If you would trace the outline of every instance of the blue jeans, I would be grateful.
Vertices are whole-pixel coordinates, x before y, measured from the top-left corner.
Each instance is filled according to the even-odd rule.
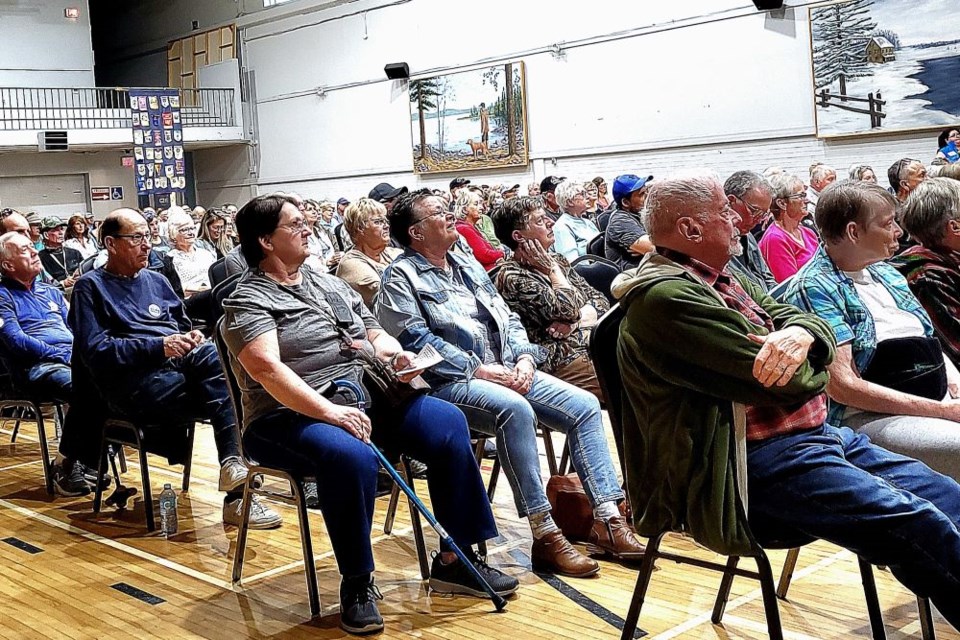
[[[474,379],[467,383],[453,383],[439,388],[432,394],[458,406],[468,418],[472,429],[497,437],[499,459],[513,492],[518,513],[522,517],[550,511],[550,505],[545,494],[541,478],[537,441],[538,422],[550,429],[567,434],[573,465],[592,505],[623,499],[624,494],[618,483],[604,434],[599,403],[593,395],[547,374],[537,371],[530,391],[525,396],[491,381]]]
[[[788,538],[797,532],[824,539],[853,551],[871,563],[889,566],[896,577],[915,594],[929,597],[954,627],[960,627],[960,486],[955,480],[937,473],[918,461],[890,452],[871,443],[867,437],[852,430],[825,425],[819,428],[748,444],[749,520],[762,544],[764,538]]]
[[[25,373],[24,387],[28,393],[36,396],[39,400],[44,401],[55,400],[69,405],[72,401],[72,371],[70,365],[52,362],[41,362],[28,369]],[[84,437],[83,431],[78,433],[76,423],[76,411],[72,411],[68,408],[64,416],[59,450],[62,455],[69,459],[76,459],[78,449],[82,448],[82,444],[78,444],[78,440]]]
[[[108,403],[124,415],[153,424],[174,424],[191,423],[201,419],[210,419],[220,463],[230,457],[240,457],[240,451],[235,415],[216,349],[212,342],[207,341],[192,350],[185,357],[168,359],[163,367],[151,372],[141,379],[131,381],[130,385],[107,398]]]
[[[286,470],[298,476],[313,476],[317,478],[320,506],[341,574],[348,577],[371,573],[374,567],[370,538],[376,493],[378,462],[371,448],[342,429],[284,409],[259,418],[246,428],[243,437],[247,454],[265,465]],[[428,396],[420,396],[406,407],[400,420],[381,411],[371,410],[374,439],[388,448],[408,454],[427,465],[428,486],[434,515],[458,545],[465,548],[498,535],[495,522],[471,446],[465,418],[455,406]]]

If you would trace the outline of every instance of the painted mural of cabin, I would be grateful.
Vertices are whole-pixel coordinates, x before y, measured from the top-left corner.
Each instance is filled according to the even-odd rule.
[[[895,54],[894,45],[886,38],[877,36],[871,38],[866,47],[866,53],[867,61],[871,63],[878,63],[880,64],[894,61],[896,59]]]

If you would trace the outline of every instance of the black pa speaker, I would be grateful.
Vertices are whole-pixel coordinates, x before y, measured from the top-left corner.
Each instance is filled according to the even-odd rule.
[[[408,63],[403,62],[398,63],[389,63],[384,66],[384,71],[388,79],[394,80],[401,79],[408,79],[410,75]]]
[[[762,11],[783,9],[783,0],[753,0],[754,3],[758,10]]]

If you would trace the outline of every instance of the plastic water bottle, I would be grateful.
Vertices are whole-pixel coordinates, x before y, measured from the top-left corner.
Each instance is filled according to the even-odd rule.
[[[166,483],[159,497],[160,509],[161,530],[163,535],[167,537],[174,535],[178,532],[177,496],[170,483]]]

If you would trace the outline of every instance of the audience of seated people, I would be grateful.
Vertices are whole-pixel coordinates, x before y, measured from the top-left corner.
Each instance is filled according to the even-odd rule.
[[[494,224],[500,239],[514,252],[497,273],[494,283],[511,310],[519,316],[530,341],[544,347],[547,352],[541,370],[596,396],[602,404],[603,398],[588,349],[591,329],[610,306],[606,296],[592,287],[572,269],[566,258],[551,251],[554,243],[553,222],[545,213],[538,198],[522,197],[505,202],[494,214]]]
[[[823,192],[816,214],[824,245],[790,282],[781,299],[828,322],[837,344],[835,360],[826,367],[830,377],[826,390],[830,399],[828,421],[832,426],[847,426],[885,449],[918,459],[940,472],[960,480],[960,374],[941,349],[929,317],[896,269],[885,262],[896,253],[901,232],[895,218],[897,202],[893,196],[878,185],[853,181],[834,185]]]
[[[595,222],[584,216],[587,206],[585,191],[582,183],[569,180],[566,180],[556,187],[555,197],[562,213],[557,220],[553,230],[555,235],[555,252],[571,262],[587,253],[589,243],[601,233]]]
[[[617,354],[624,384],[624,437],[627,483],[639,533],[647,536],[681,527],[700,544],[722,554],[749,552],[753,544],[809,536],[849,548],[869,563],[887,566],[906,587],[931,600],[954,627],[960,626],[960,484],[917,461],[885,450],[863,435],[829,421],[825,394],[837,345],[830,322],[772,299],[748,279],[732,275],[725,266],[739,247],[738,216],[731,208],[718,177],[700,172],[656,182],[648,195],[646,226],[657,249],[616,291],[625,310]],[[732,462],[733,433],[745,425],[748,513],[738,501],[737,468]],[[896,235],[877,229],[871,252],[886,254]],[[848,197],[836,187],[820,196],[818,219],[822,208],[837,211],[828,200]],[[879,194],[865,193],[870,202],[882,203]],[[746,517],[755,539],[739,522]],[[823,226],[828,238],[833,238],[833,225]],[[893,205],[884,205],[885,219]]]
[[[924,307],[945,352],[956,365],[960,365],[960,182],[943,177],[929,179],[917,187],[908,198],[901,214],[902,222],[908,231],[919,243],[891,259],[890,263],[904,276],[911,291]]]
[[[613,437],[626,451],[628,489],[643,535],[670,521],[673,501],[692,484],[687,476],[665,484],[650,478],[684,472],[684,451],[655,449],[685,424],[682,441],[698,448],[725,438],[740,406],[745,409],[751,526],[765,534],[796,531],[853,548],[869,561],[890,566],[906,586],[931,597],[954,626],[958,553],[960,453],[960,323],[960,183],[942,177],[927,181],[923,163],[904,158],[887,171],[896,199],[879,187],[869,165],[855,164],[845,182],[821,162],[812,166],[809,186],[780,168],[735,172],[724,183],[707,173],[659,181],[631,174],[617,176],[607,210],[603,177],[586,184],[550,175],[517,198],[518,185],[477,185],[457,177],[446,191],[414,191],[381,182],[364,198],[326,202],[287,194],[258,197],[243,207],[114,211],[103,223],[96,269],[78,279],[79,260],[96,248],[86,215],[63,220],[4,210],[0,219],[0,355],[18,382],[39,395],[71,404],[53,470],[54,487],[61,496],[86,495],[93,487],[101,421],[72,406],[72,366],[89,371],[108,410],[156,424],[211,421],[219,460],[224,523],[238,524],[245,471],[238,431],[249,456],[319,481],[319,500],[341,574],[341,627],[354,634],[381,630],[370,541],[377,466],[366,440],[425,461],[432,505],[440,521],[499,593],[513,593],[518,582],[488,565],[472,548],[498,534],[469,441],[469,428],[493,436],[518,511],[533,531],[532,565],[536,570],[577,577],[595,575],[600,566],[571,545],[553,522],[540,475],[539,428],[566,433],[573,463],[594,512],[587,552],[636,561],[645,551],[616,508],[624,497],[607,446],[599,405],[603,400],[587,347],[592,326],[610,307],[606,298],[569,267],[600,232],[591,216],[605,219],[604,253],[624,271],[613,288],[626,311],[619,358],[627,384],[624,429]],[[369,416],[350,406],[352,395],[329,388],[335,378],[361,383],[359,355],[341,348],[347,335],[353,345],[401,370],[428,343],[445,359],[421,374],[432,388],[396,413],[375,392]],[[181,278],[189,300],[209,288],[207,269],[220,258],[228,274],[244,273],[234,294],[225,301],[225,336],[243,392],[246,423],[238,430],[215,350],[190,323],[191,315],[215,321],[208,311],[185,313]],[[717,552],[737,549],[739,532],[708,533],[729,507],[719,453],[708,458],[700,489],[683,499],[697,506],[691,533]],[[447,547],[433,561],[429,586],[438,593],[484,594]],[[885,521],[893,517],[914,537],[936,551],[929,558],[893,541]],[[280,515],[254,499],[251,527],[279,527]],[[829,519],[806,497],[816,492],[838,506]],[[919,245],[897,253],[898,220]],[[765,294],[790,278],[781,296],[793,306],[778,303]],[[887,497],[899,485],[903,501],[893,510]],[[769,219],[774,217],[759,243],[751,233]],[[75,285],[69,314],[62,290]],[[501,265],[492,283],[483,272]],[[32,244],[42,232],[43,252]]]
[[[451,404],[424,394],[394,410],[381,398],[375,398],[369,415],[349,404],[355,400],[349,393],[328,387],[339,379],[362,385],[363,364],[356,351],[363,350],[399,371],[407,368],[414,356],[380,327],[358,294],[339,278],[301,267],[308,254],[304,241],[311,232],[294,199],[281,196],[261,196],[244,205],[236,219],[243,254],[250,267],[225,303],[224,335],[241,388],[244,411],[243,440],[248,453],[264,464],[318,479],[319,501],[341,575],[341,627],[352,633],[367,633],[384,628],[375,601],[379,596],[372,577],[374,567],[371,538],[378,465],[376,456],[364,443],[371,438],[390,450],[407,452],[426,463],[431,504],[440,522],[500,595],[515,592],[519,581],[488,566],[471,548],[498,534],[472,448],[464,414]],[[485,596],[481,586],[460,564],[450,549],[442,548],[432,563],[430,586],[433,591]]]
[[[387,267],[374,309],[382,327],[395,335],[403,347],[415,352],[430,344],[444,359],[423,374],[435,397],[454,403],[467,415],[472,428],[497,437],[497,450],[520,516],[528,519],[534,538],[531,556],[534,569],[576,577],[594,576],[601,568],[595,560],[585,557],[568,542],[550,516],[550,506],[543,487],[537,445],[538,426],[566,433],[574,467],[581,480],[595,515],[589,542],[595,551],[621,558],[638,558],[644,551],[621,517],[617,504],[623,497],[606,443],[598,400],[593,395],[536,369],[545,361],[548,350],[530,342],[518,316],[512,312],[475,259],[450,251],[457,239],[454,217],[430,191],[423,190],[403,195],[395,205],[390,220],[391,233],[405,248],[405,253]]]
[[[618,265],[621,271],[637,266],[644,255],[654,249],[641,220],[641,214],[653,176],[642,177],[632,174],[625,174],[617,177],[613,184],[614,209],[609,213],[604,232],[604,256]]]
[[[347,206],[344,212],[344,225],[353,243],[353,247],[345,253],[338,266],[336,274],[360,294],[366,306],[372,309],[374,297],[380,288],[383,270],[402,252],[399,248],[389,246],[390,240],[390,231],[385,206],[369,198],[361,198]]]
[[[816,231],[803,223],[806,213],[807,190],[801,179],[793,175],[779,172],[768,179],[772,190],[771,212],[774,219],[767,228],[759,242],[760,251],[777,283],[784,281],[794,275],[815,253],[819,244],[819,239]]]
[[[891,189],[898,202],[898,210],[897,223],[901,222],[899,214],[909,194],[927,178],[928,172],[922,162],[909,158],[902,158],[889,167],[887,174]],[[902,233],[898,244],[900,252],[916,244],[908,233]]]

